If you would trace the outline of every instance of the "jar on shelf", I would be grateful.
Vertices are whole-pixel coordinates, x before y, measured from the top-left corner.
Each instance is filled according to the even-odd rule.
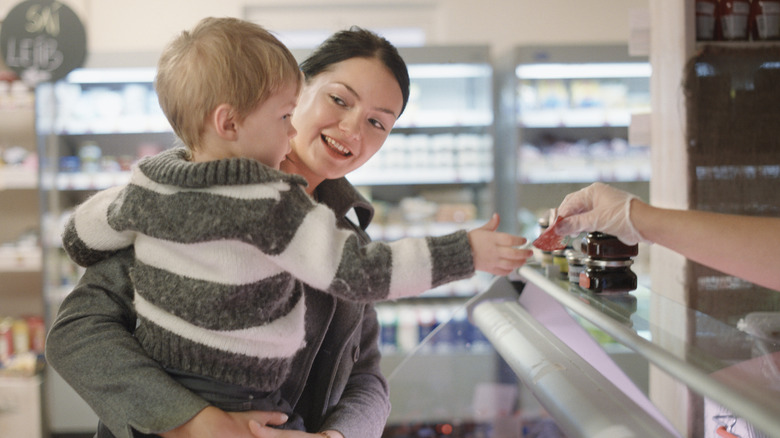
[[[716,39],[715,29],[716,25],[716,15],[718,4],[717,0],[696,0],[695,5],[696,29],[696,41],[711,41]]]
[[[716,31],[720,40],[729,41],[744,41],[748,39],[748,24],[750,12],[750,2],[746,0],[720,0],[717,10]]]
[[[557,269],[558,275],[563,279],[568,279],[568,267],[567,254],[573,251],[569,247],[568,249],[556,250],[552,251],[552,263]]]
[[[589,258],[585,260],[585,267],[584,271],[580,273],[579,280],[580,287],[595,292],[626,292],[631,291],[637,288],[637,277],[630,267],[633,263],[632,259],[599,260],[597,259]]]
[[[582,239],[581,246],[581,252],[587,256],[594,259],[624,259],[634,257],[638,255],[638,245],[627,245],[622,242],[615,236],[599,232],[590,232]]]
[[[580,275],[585,269],[585,263],[586,257],[584,254],[574,251],[570,251],[566,256],[568,267],[568,278],[570,283],[578,284]]]
[[[757,41],[768,40],[780,40],[780,0],[753,0],[751,6],[748,28],[752,39]]]

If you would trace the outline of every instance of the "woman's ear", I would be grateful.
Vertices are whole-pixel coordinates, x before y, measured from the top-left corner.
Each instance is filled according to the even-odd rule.
[[[237,138],[238,124],[235,111],[231,105],[227,104],[219,104],[210,117],[210,122],[213,126],[215,133],[220,137],[226,140],[234,140]]]

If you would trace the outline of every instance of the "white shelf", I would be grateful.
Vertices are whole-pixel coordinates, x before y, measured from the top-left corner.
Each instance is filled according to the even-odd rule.
[[[36,171],[31,169],[12,167],[8,167],[0,168],[0,190],[23,189],[35,189],[38,185],[38,176]]]
[[[376,185],[432,184],[482,183],[491,181],[493,176],[492,168],[417,168],[379,169],[368,166],[350,173],[346,178],[355,186]]]
[[[82,172],[68,173],[59,173],[55,175],[42,175],[41,185],[43,189],[48,190],[54,189],[59,190],[100,190],[122,184],[126,184],[129,180],[130,176],[130,171],[121,171],[119,172],[100,172],[86,173]]]
[[[520,126],[527,128],[556,128],[567,127],[578,128],[601,127],[628,127],[630,123],[631,113],[624,109],[588,108],[590,109],[551,109],[527,111],[522,114],[518,117],[518,122]]]
[[[42,268],[42,252],[40,247],[12,247],[0,247],[0,272],[9,273],[40,272]]]

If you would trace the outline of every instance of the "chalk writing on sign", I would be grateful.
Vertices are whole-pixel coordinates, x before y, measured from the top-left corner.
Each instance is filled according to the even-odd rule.
[[[27,83],[32,85],[45,81],[54,81],[63,77],[72,70],[82,65],[86,55],[86,35],[82,24],[73,11],[63,3],[57,1],[27,0],[14,7],[9,13],[0,31],[0,46],[6,66],[15,72]]]

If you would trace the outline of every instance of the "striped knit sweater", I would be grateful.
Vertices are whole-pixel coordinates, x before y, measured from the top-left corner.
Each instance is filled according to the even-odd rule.
[[[374,242],[362,247],[355,233],[337,228],[335,214],[326,206],[315,203],[304,191],[305,179],[278,171],[253,160],[235,158],[202,163],[187,162],[183,149],[172,149],[139,162],[128,185],[99,192],[80,205],[70,219],[63,234],[64,247],[74,261],[85,267],[133,244],[136,258],[132,273],[139,324],[136,334],[148,353],[166,367],[202,375],[221,381],[268,392],[279,388],[288,373],[293,356],[304,344],[304,303],[300,281],[346,299],[366,302],[413,296],[444,283],[471,276],[475,270],[465,230],[441,237],[409,238],[389,243]]]

